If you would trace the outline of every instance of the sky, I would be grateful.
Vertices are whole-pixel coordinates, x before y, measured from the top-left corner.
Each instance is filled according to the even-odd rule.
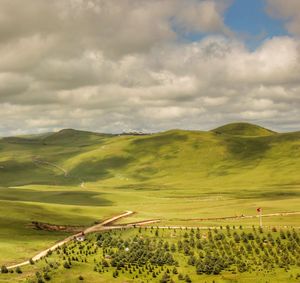
[[[300,12],[300,0],[100,0],[0,0],[0,136],[56,131],[65,128],[71,128],[110,133],[134,131],[154,132],[172,129],[208,130],[227,123],[242,121],[258,124],[271,129],[284,132],[300,130]]]

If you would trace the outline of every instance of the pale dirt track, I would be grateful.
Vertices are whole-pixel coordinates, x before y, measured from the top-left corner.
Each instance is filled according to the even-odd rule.
[[[239,219],[240,219],[258,218],[260,216],[258,215],[239,215],[237,216],[231,216],[219,217],[201,218],[183,219],[175,219],[173,220],[191,221],[209,221],[220,220]],[[266,217],[283,216],[300,215],[300,212],[298,211],[296,212],[283,212],[266,214],[262,214],[262,217]]]
[[[68,175],[68,171],[65,169],[53,163],[42,160],[37,158],[38,157],[33,157],[32,160],[36,165],[45,165],[56,168],[57,169],[63,172],[65,177],[69,176]]]
[[[41,159],[37,157],[33,156],[32,159],[33,163],[37,166],[46,166],[51,167],[57,169],[62,172],[63,172],[65,178],[66,177],[70,177],[69,174],[68,170],[54,163],[49,162]],[[83,180],[79,178],[78,179],[80,182],[80,186],[83,190],[84,189],[86,188],[84,180]]]

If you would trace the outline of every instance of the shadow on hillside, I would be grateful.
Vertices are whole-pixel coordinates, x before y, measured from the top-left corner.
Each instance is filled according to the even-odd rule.
[[[99,193],[87,191],[37,191],[28,189],[8,188],[0,188],[0,200],[17,201],[24,201],[42,203],[59,204],[70,205],[93,206],[109,206],[114,203],[104,198],[102,193]]]
[[[152,136],[147,136],[139,139],[133,140],[131,144],[132,148],[129,150],[133,150],[138,153],[151,151],[152,152],[157,152],[161,147],[173,144],[176,142],[180,142],[185,141],[188,139],[187,135],[179,134],[181,133],[172,132],[164,135]]]
[[[225,137],[223,140],[223,142],[228,149],[233,159],[243,160],[247,161],[254,160],[262,158],[265,154],[270,148],[270,146],[269,139],[264,137],[256,138],[251,138],[229,137],[231,138]]]
[[[252,189],[254,190],[242,188],[231,191],[223,191],[213,192],[206,195],[216,195],[220,196],[221,195],[226,196],[231,198],[242,199],[262,199],[265,201],[278,200],[283,199],[296,198],[300,198],[300,192],[299,190],[295,190],[288,188],[279,188],[277,187],[273,189],[268,188]]]
[[[239,197],[239,198],[250,199],[258,199],[258,198],[266,200],[276,200],[292,198],[296,198],[300,197],[300,192],[298,191],[287,190],[283,191],[282,190],[278,191],[279,190],[275,191],[266,191],[262,189],[261,191],[256,190],[254,191],[246,191],[240,194]]]
[[[160,161],[173,159],[177,157],[177,153],[182,145],[180,144],[188,139],[188,136],[186,135],[171,131],[171,132],[156,136],[147,136],[137,139],[133,140],[130,145],[126,150],[126,151],[130,156],[134,156],[135,160],[146,158],[148,160],[144,163],[140,163],[138,168],[132,174],[131,172],[131,177],[139,181],[145,181],[153,178],[156,174],[160,174],[160,177],[163,177],[162,172],[159,167],[157,167]],[[168,150],[163,153],[162,155],[162,150],[164,147]]]
[[[124,157],[120,156],[114,156],[110,157],[100,160],[83,162],[74,168],[69,173],[69,175],[75,178],[81,178],[85,181],[96,181],[110,178],[115,176],[109,171],[112,170],[121,169],[126,167],[130,163],[135,159],[128,156]]]

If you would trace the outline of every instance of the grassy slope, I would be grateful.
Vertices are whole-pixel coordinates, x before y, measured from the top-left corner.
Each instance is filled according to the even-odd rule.
[[[147,218],[161,218],[166,225],[180,224],[199,225],[199,222],[185,220],[192,218],[247,214],[254,214],[256,206],[262,206],[266,213],[299,210],[300,190],[300,132],[284,134],[278,134],[259,127],[235,124],[231,132],[221,133],[220,129],[210,132],[198,132],[176,130],[145,136],[124,136],[104,135],[72,130],[66,130],[50,135],[34,137],[30,139],[22,137],[4,139],[0,140],[0,187],[1,213],[0,224],[1,228],[0,239],[1,244],[0,261],[4,259],[9,262],[28,257],[43,245],[48,246],[50,242],[64,236],[33,230],[26,225],[32,221],[41,221],[51,223],[90,225],[94,221],[128,209],[139,212],[129,220],[139,220]],[[299,217],[276,218],[265,218],[265,224],[299,225]],[[68,170],[68,177],[55,167],[34,164],[33,157],[54,163]],[[219,225],[221,221],[205,221],[201,225],[215,224]],[[243,220],[244,225],[251,225],[257,221],[253,220]],[[28,247],[22,249],[22,241],[29,241]],[[21,248],[21,254],[15,251]],[[33,245],[37,241],[41,245]]]

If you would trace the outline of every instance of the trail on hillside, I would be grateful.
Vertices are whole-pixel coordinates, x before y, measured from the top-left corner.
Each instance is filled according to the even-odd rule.
[[[69,176],[68,175],[68,171],[62,167],[56,164],[43,160],[40,159],[36,157],[33,157],[32,159],[35,164],[38,165],[45,165],[56,168],[57,169],[63,172],[65,177]]]
[[[84,180],[83,180],[80,178],[78,178],[70,176],[69,171],[64,168],[63,167],[51,162],[49,162],[35,156],[32,158],[33,163],[38,166],[43,166],[43,165],[52,167],[59,170],[63,173],[65,177],[73,178],[79,181],[80,183],[80,187],[83,189],[87,188],[86,187]]]

